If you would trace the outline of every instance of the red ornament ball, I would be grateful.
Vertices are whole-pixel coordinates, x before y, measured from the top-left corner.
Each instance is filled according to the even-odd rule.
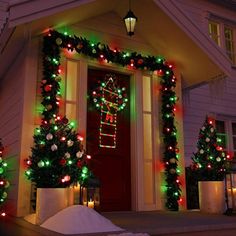
[[[52,85],[46,85],[44,88],[45,91],[47,92],[51,91],[52,87]]]
[[[65,165],[66,164],[66,160],[65,159],[61,159],[59,163],[61,165]]]
[[[78,160],[77,165],[80,169],[82,167],[82,163],[83,162],[79,161]]]

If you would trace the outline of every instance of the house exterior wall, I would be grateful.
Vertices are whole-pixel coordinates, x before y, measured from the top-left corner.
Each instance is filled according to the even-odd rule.
[[[185,160],[186,167],[191,164],[191,156],[196,150],[196,146],[198,138],[198,134],[207,114],[214,117],[236,117],[236,76],[236,70],[234,70],[231,76],[220,75],[216,78],[210,78],[210,83],[195,86],[191,88],[187,88],[183,91],[184,111],[184,138]],[[236,19],[235,12],[215,4],[212,4],[207,1],[199,1],[191,0],[189,1],[183,0],[174,1],[182,10],[184,14],[188,16],[191,21],[206,35],[209,37],[208,28],[208,22],[211,13],[222,18],[224,22],[226,21],[230,21],[236,30]],[[224,52],[223,48],[220,49]]]
[[[8,192],[8,205],[10,213],[16,214],[17,208],[18,186],[19,164],[19,158],[20,154],[22,121],[23,97],[24,90],[23,89],[24,72],[25,54],[23,50],[15,60],[5,75],[1,80],[0,91],[0,107],[1,105],[0,114],[0,131],[3,144],[5,146],[5,150],[4,155],[8,164],[9,181],[11,185]]]
[[[7,212],[11,215],[22,216],[29,212],[29,206],[28,202],[30,198],[30,183],[26,179],[24,173],[25,168],[24,161],[30,153],[30,148],[32,144],[32,136],[34,125],[34,115],[33,110],[35,105],[34,101],[35,93],[35,85],[37,73],[34,71],[36,67],[38,54],[35,58],[35,54],[38,50],[37,41],[32,41],[27,44],[25,44],[21,51],[10,66],[8,70],[0,81],[0,131],[3,144],[5,147],[5,156],[8,163],[8,176],[10,184],[7,201]]]

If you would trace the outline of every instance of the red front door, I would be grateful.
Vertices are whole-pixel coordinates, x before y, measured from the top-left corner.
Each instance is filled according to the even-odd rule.
[[[101,127],[101,112],[96,108],[92,98],[92,93],[105,78],[107,74],[111,74],[115,75],[119,86],[121,87],[125,87],[127,96],[129,99],[129,87],[130,81],[129,76],[102,70],[88,69],[88,92],[87,115],[87,145],[86,150],[92,157],[91,168],[94,173],[101,181],[100,195],[101,207],[101,211],[122,211],[131,210],[131,191],[130,160],[130,106],[128,101],[124,110],[120,111],[117,111],[116,121],[116,147],[111,147],[115,143],[109,141],[107,147],[101,147],[101,140],[99,141],[100,134],[99,130]],[[108,129],[107,133],[114,131]],[[108,117],[107,121],[112,122]]]

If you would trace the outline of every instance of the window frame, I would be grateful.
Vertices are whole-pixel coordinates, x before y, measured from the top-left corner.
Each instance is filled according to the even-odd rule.
[[[235,160],[236,158],[236,147],[234,147],[233,138],[234,137],[236,137],[236,134],[233,134],[233,130],[232,125],[234,122],[236,125],[236,117],[229,118],[223,117],[216,117],[215,122],[216,125],[216,121],[223,121],[225,126],[226,142],[226,149],[223,150],[227,151]],[[217,138],[218,136],[219,135],[224,135],[224,133],[219,133],[216,128]]]
[[[222,48],[229,59],[231,61],[232,65],[236,65],[236,25],[227,23],[222,20],[213,19],[209,18],[211,19],[208,19],[208,34],[211,39],[212,40],[221,48]],[[227,49],[227,40],[225,36],[225,29],[227,28],[231,30],[232,30],[232,50],[231,51]],[[211,29],[211,25],[216,25],[219,32],[217,34],[218,40],[215,39],[212,35]]]

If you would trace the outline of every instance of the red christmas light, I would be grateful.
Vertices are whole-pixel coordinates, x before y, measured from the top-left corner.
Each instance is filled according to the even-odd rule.
[[[82,142],[84,139],[82,136],[78,135],[77,138],[79,140]]]

